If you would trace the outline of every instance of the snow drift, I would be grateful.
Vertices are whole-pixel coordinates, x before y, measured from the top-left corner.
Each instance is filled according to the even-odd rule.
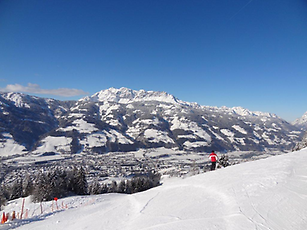
[[[109,194],[94,196],[72,197],[59,200],[64,206],[55,212],[45,210],[42,215],[38,204],[29,203],[25,205],[30,209],[29,219],[17,220],[0,225],[0,229],[38,229],[53,230],[57,229],[74,230],[82,229],[125,230],[145,229],[166,230],[203,229],[214,230],[250,230],[254,229],[263,230],[294,230],[307,229],[307,148],[299,151],[233,166],[202,174],[184,179],[180,178],[172,178],[166,179],[162,186],[140,193],[131,195],[115,194]],[[21,201],[13,201],[6,207],[5,212],[11,212],[15,208],[20,208]],[[45,208],[50,206],[51,202],[43,204]]]

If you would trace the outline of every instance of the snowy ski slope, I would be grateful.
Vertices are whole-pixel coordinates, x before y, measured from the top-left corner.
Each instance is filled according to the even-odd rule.
[[[28,199],[24,208],[29,209],[29,219],[15,221],[0,225],[0,229],[37,230],[77,230],[81,229],[122,230],[223,230],[307,230],[307,148],[300,151],[272,157],[229,167],[183,179],[179,178],[166,178],[162,186],[140,193],[131,195],[117,194],[109,194],[93,196],[72,197],[59,200],[58,210],[51,211],[52,202],[42,203],[43,215],[39,204],[31,204]],[[12,201],[5,209],[6,213],[15,210],[20,210],[22,200]]]

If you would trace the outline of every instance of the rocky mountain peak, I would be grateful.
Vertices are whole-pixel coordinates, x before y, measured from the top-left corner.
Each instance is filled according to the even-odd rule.
[[[84,98],[79,101],[83,101],[106,102],[113,102],[122,104],[126,104],[139,101],[156,101],[170,103],[174,104],[179,103],[184,103],[172,95],[165,92],[152,91],[138,90],[134,90],[123,87],[119,89],[114,88],[110,88],[105,90],[100,91],[91,96]]]

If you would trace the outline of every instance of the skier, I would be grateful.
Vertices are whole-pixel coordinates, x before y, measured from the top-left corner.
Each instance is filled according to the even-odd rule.
[[[216,161],[217,163],[218,158],[215,152],[214,153],[214,149],[209,156],[209,157],[211,161],[211,171],[215,170],[216,166]]]

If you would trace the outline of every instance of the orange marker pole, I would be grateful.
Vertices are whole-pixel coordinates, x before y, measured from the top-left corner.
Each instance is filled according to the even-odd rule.
[[[16,219],[16,216],[15,211],[13,211],[12,216],[12,220]]]
[[[4,224],[5,222],[5,213],[4,211],[1,219],[1,224]]]

